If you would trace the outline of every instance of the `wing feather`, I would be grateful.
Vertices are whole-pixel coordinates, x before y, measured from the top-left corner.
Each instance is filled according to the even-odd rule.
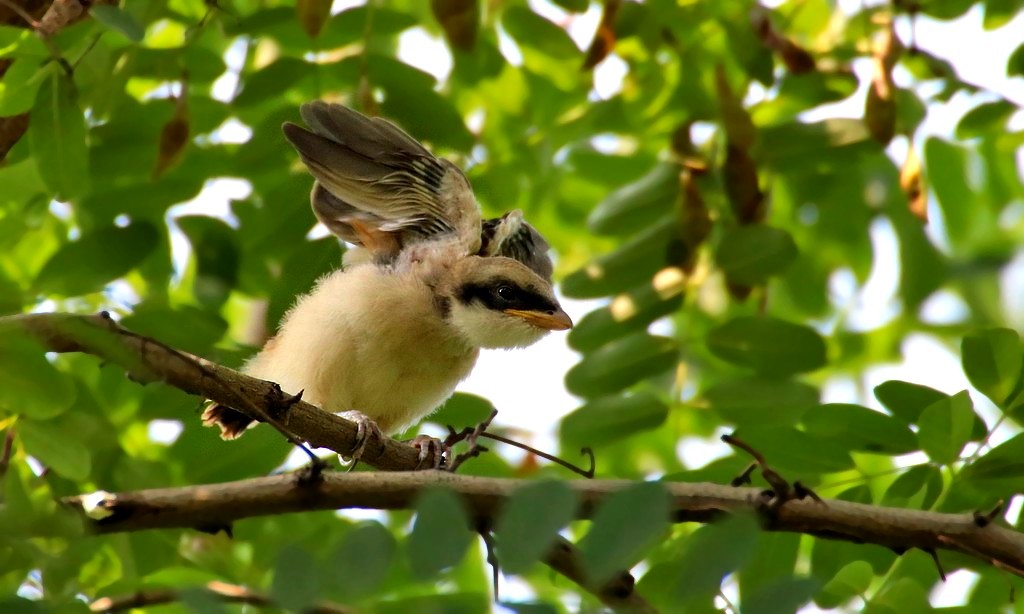
[[[392,123],[380,118],[369,118],[344,106],[317,101],[301,106],[300,113],[308,129],[287,122],[283,127],[284,133],[316,180],[311,197],[314,213],[337,237],[368,247],[378,259],[391,259],[407,244],[449,235],[465,245],[467,253],[475,253],[479,248],[481,220],[478,206],[466,176],[452,163],[435,157],[413,138]],[[389,239],[365,246],[365,232],[389,234]]]

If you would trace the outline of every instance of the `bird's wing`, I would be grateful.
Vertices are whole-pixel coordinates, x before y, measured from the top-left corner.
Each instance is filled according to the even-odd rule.
[[[549,244],[538,231],[525,221],[521,211],[514,210],[499,218],[488,219],[483,222],[479,255],[486,256],[505,256],[521,262],[547,281],[551,281],[553,266],[548,254]]]
[[[300,113],[309,129],[290,123],[284,123],[283,131],[316,180],[311,199],[315,215],[337,236],[368,248],[378,257],[394,257],[405,245],[448,235],[466,245],[467,254],[479,250],[481,220],[478,206],[467,178],[454,164],[434,156],[419,143],[395,125],[381,118],[370,118],[341,105],[316,101],[301,106]]]

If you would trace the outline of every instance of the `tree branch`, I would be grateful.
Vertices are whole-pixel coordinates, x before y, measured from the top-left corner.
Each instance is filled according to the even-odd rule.
[[[350,421],[284,394],[276,384],[251,377],[229,368],[176,350],[147,337],[132,333],[107,317],[52,313],[19,315],[0,318],[0,335],[20,329],[34,337],[50,351],[89,353],[124,368],[131,378],[141,382],[163,382],[184,391],[225,405],[261,421],[265,415],[273,416],[290,434],[314,447],[325,448],[349,456],[356,445],[357,426]],[[386,437],[382,446],[368,446],[359,461],[382,470],[415,470],[420,462],[418,449]],[[432,459],[425,459],[424,465],[431,466]]]
[[[423,471],[395,473],[327,473],[319,482],[303,482],[294,475],[280,475],[219,484],[147,490],[103,495],[100,514],[96,514],[96,494],[68,498],[64,502],[94,517],[106,516],[89,522],[99,534],[162,528],[185,528],[201,526],[225,526],[244,518],[312,510],[359,509],[397,510],[411,508],[422,489],[441,485],[459,494],[477,521],[494,521],[508,497],[524,484],[524,480],[465,476],[445,472]],[[764,520],[765,530],[804,533],[826,538],[881,545],[899,552],[914,548],[925,550],[951,550],[1016,569],[1024,569],[1024,534],[992,523],[981,528],[971,514],[952,514],[895,508],[833,500],[790,500],[770,510],[760,488],[739,488],[707,483],[665,483],[671,497],[671,512],[674,522],[709,522],[724,514],[745,511],[756,513]],[[579,518],[589,518],[602,500],[634,482],[619,480],[582,480],[567,482],[581,500]]]
[[[183,591],[168,589],[151,589],[117,597],[103,597],[92,602],[89,606],[91,612],[120,612],[183,601]],[[278,607],[269,596],[248,589],[242,586],[215,581],[206,584],[201,591],[222,602],[249,605],[262,608]],[[325,603],[303,610],[309,614],[350,614],[351,610],[332,604]]]

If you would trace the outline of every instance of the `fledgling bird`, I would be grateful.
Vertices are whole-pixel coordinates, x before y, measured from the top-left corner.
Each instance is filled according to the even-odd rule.
[[[348,251],[345,267],[321,279],[311,293],[301,296],[286,315],[278,332],[242,370],[251,375],[278,383],[284,390],[329,411],[341,413],[359,424],[361,442],[353,456],[358,457],[373,431],[391,434],[409,426],[441,405],[473,368],[481,348],[523,348],[536,342],[550,331],[571,329],[572,323],[554,296],[547,242],[516,211],[484,222],[468,180],[453,163],[436,157],[394,124],[379,118],[370,118],[343,106],[317,101],[302,106],[300,112],[308,129],[287,122],[282,129],[315,179],[310,201],[316,217],[336,236],[359,247]],[[238,411],[215,404],[204,411],[203,422],[220,426],[223,439],[236,438],[253,422]],[[431,441],[419,438],[415,442],[424,458]]]

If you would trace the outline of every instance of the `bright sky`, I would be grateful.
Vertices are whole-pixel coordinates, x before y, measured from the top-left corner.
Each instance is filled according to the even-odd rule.
[[[499,410],[498,424],[523,429],[522,438],[546,449],[556,449],[554,434],[560,418],[580,405],[578,400],[564,389],[563,376],[579,357],[567,347],[564,333],[555,333],[529,349],[514,351],[485,351],[473,373],[458,389],[490,398]],[[1024,37],[1024,18],[1020,17],[998,31],[984,32],[981,13],[977,10],[954,22],[945,23],[923,18],[917,20],[916,37],[919,46],[952,63],[962,77],[1024,106],[1024,79],[1007,80],[1005,73],[1006,59]],[[849,272],[838,271],[831,282],[833,299],[838,304],[854,303],[849,326],[864,330],[876,328],[894,316],[897,306],[895,294],[899,278],[898,247],[889,223],[879,219],[870,230],[877,261],[868,283],[858,288]],[[934,338],[920,333],[905,340],[902,363],[874,368],[864,374],[864,390],[890,379],[901,379],[928,385],[949,393],[970,387],[960,368],[958,356]],[[451,57],[442,41],[415,27],[400,37],[399,58],[436,76],[443,82],[452,67]],[[245,181],[213,179],[195,201],[174,208],[173,215],[196,213],[227,216],[229,199],[244,197],[251,190]],[[950,136],[959,116],[980,102],[993,97],[959,94],[946,105],[932,107],[917,136],[918,144],[928,135]],[[578,47],[586,49],[601,13],[597,2],[584,14],[572,17],[545,0],[530,0],[530,6],[556,23],[565,24]],[[1024,326],[1024,256],[1004,274],[1007,313],[1020,314],[1010,320]],[[678,448],[682,460],[696,468],[729,451],[719,442],[686,437]],[[611,55],[596,71],[594,96],[607,99],[619,90],[626,67],[619,57]],[[927,318],[937,321],[956,321],[967,312],[961,301],[949,292],[940,292],[923,308]],[[878,408],[873,398],[858,398],[859,383],[840,379],[825,386],[825,402],[860,402]],[[960,571],[933,595],[933,606],[957,604],[974,577]],[[863,110],[864,88],[847,100],[806,114],[807,119],[838,115],[860,118]],[[240,142],[248,140],[250,129],[233,121],[221,129],[218,139]],[[601,302],[562,299],[564,308],[576,321]],[[941,214],[933,201],[929,203],[930,233],[943,246]],[[521,58],[514,42],[501,33],[500,49],[512,63]],[[215,93],[226,98],[238,79],[228,74],[218,82]],[[971,395],[990,424],[995,411],[978,392]],[[176,262],[187,262],[187,242],[178,235],[174,243]],[[903,160],[907,144],[898,140],[889,149],[896,160]],[[859,9],[863,0],[839,0],[840,7],[849,12]],[[870,68],[865,59],[853,66],[864,82]],[[897,22],[897,31],[906,42],[910,25],[905,19]],[[334,13],[362,1],[335,0]],[[908,85],[908,75],[897,72],[898,84]],[[1014,121],[1016,128],[1024,127],[1024,117],[1019,112]],[[237,54],[229,53],[228,64],[237,68]],[[1018,203],[1018,213],[1024,213],[1024,203]],[[907,458],[906,462],[921,462],[919,458]]]

